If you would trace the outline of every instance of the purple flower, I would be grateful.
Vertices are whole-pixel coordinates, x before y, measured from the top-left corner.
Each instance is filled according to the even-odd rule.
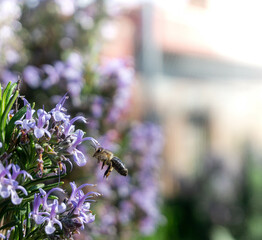
[[[124,223],[128,223],[131,219],[131,218],[133,215],[135,210],[134,207],[133,203],[130,202],[132,201],[129,201],[125,200],[127,201],[122,201],[120,204],[120,209],[119,207],[120,212],[119,217],[120,217],[120,221]]]
[[[36,67],[32,66],[28,66],[24,69],[23,74],[24,78],[27,84],[32,88],[36,88],[40,86],[41,81],[40,74],[40,70]]]
[[[103,113],[103,109],[104,99],[100,96],[96,96],[94,99],[91,107],[92,113],[95,118],[99,118],[101,117]]]
[[[26,118],[22,120],[18,120],[14,123],[17,125],[21,125],[22,129],[24,129],[28,132],[29,131],[33,128],[34,128],[35,124],[35,120],[33,119],[33,115],[35,111],[36,110],[31,109],[31,107],[29,103],[28,103],[26,99],[24,99],[25,105],[27,106],[26,117]]]
[[[95,186],[92,184],[84,184],[77,188],[74,182],[70,183],[72,189],[71,196],[67,201],[63,201],[59,206],[59,202],[57,199],[53,200],[48,199],[48,198],[52,192],[57,191],[64,193],[64,191],[60,188],[52,188],[47,194],[43,189],[39,189],[40,193],[36,194],[35,195],[33,206],[33,211],[28,215],[38,224],[42,224],[46,222],[45,230],[46,234],[50,235],[54,233],[56,229],[54,225],[57,224],[61,230],[63,229],[65,235],[69,237],[73,233],[79,228],[83,228],[85,223],[89,223],[94,221],[95,217],[90,210],[90,202],[94,200],[92,200],[93,196],[99,196],[100,194],[96,192],[89,192],[85,195],[81,189],[87,186]]]
[[[46,192],[42,189],[41,188],[39,189],[41,194],[43,198],[43,205],[44,209],[50,212],[52,207],[52,203],[51,206],[48,202],[48,198],[51,193],[55,191],[58,191],[64,193],[64,190],[60,188],[54,188],[49,191],[47,195]],[[64,203],[60,204],[62,205],[57,205],[57,207],[56,211],[59,213],[61,213],[65,211],[66,207]]]
[[[40,138],[45,135],[46,133],[48,137],[51,138],[51,135],[49,131],[47,130],[50,118],[51,118],[51,115],[46,112],[42,109],[40,109],[37,111],[38,119],[37,124],[34,128],[34,134],[36,138]]]
[[[11,194],[11,200],[14,205],[18,205],[22,202],[22,198],[19,198],[18,194],[17,194],[16,190],[21,190],[27,196],[27,192],[25,188],[19,185],[19,184],[16,180],[17,176],[21,174],[28,177],[32,179],[31,175],[26,172],[27,171],[21,170],[20,171],[20,167],[17,165],[11,164],[6,167],[6,169],[0,162],[0,194],[2,198],[8,198]],[[10,173],[10,169],[12,169],[12,174]]]
[[[57,229],[54,227],[54,223],[55,224],[59,225],[60,229],[62,229],[62,223],[56,218],[57,214],[58,203],[57,199],[55,199],[51,207],[51,211],[48,217],[46,217],[46,220],[47,224],[45,228],[46,235],[47,233],[48,235],[54,233],[54,231]]]
[[[61,99],[54,109],[53,108],[50,112],[52,115],[55,121],[64,121],[68,120],[70,116],[65,114],[66,110],[63,106],[67,98],[67,94],[65,94]]]
[[[92,184],[83,184],[77,188],[76,184],[74,183],[76,182],[70,182],[70,183],[72,190],[70,197],[68,200],[68,203],[71,203],[75,208],[77,205],[77,203],[81,197],[85,196],[84,195],[83,191],[81,189],[87,186],[96,186]]]
[[[87,141],[92,141],[92,142],[96,147],[98,144],[98,143],[95,139],[91,137],[87,137],[83,138],[84,134],[85,133],[81,130],[79,129],[73,134],[74,139],[71,146],[67,150],[69,154],[73,155],[74,160],[78,166],[84,166],[86,163],[86,159],[83,153],[79,150],[76,147],[82,143],[82,142]]]
[[[88,212],[89,214],[90,210],[90,203],[87,201],[85,201],[94,195],[99,196],[100,196],[100,194],[96,192],[90,192],[85,195],[81,189],[87,186],[96,186],[92,184],[84,184],[77,188],[75,183],[73,182],[70,183],[72,190],[71,195],[69,199],[68,200],[68,204],[70,204],[72,205],[74,210],[73,211],[74,214],[80,215],[80,219],[82,216],[82,218],[81,222],[86,223],[88,223],[93,219],[92,216],[85,214]],[[91,220],[90,218],[91,216]]]
[[[55,68],[57,73],[61,76],[63,73],[65,69],[65,63],[61,61],[56,61],[54,64],[54,68]]]
[[[81,116],[78,116],[74,118],[69,121],[70,120],[66,120],[63,125],[63,129],[64,129],[63,133],[65,136],[66,138],[70,133],[71,135],[74,131],[75,129],[75,125],[74,127],[73,123],[78,120],[82,120],[85,124],[86,123],[86,119],[85,118]]]
[[[54,85],[58,83],[59,79],[59,76],[55,68],[51,65],[46,64],[42,66],[43,71],[47,74],[47,78],[44,81],[42,85],[44,89],[47,89]]]
[[[161,129],[160,127],[152,123],[147,122],[149,123],[139,124],[138,124],[133,127],[131,131],[131,145],[132,149],[142,154],[151,153],[157,156],[157,155],[161,154],[163,146],[163,138],[162,134]],[[148,150],[150,149],[151,151]]]
[[[84,184],[80,186],[80,187],[76,189],[76,187],[74,183],[72,183],[71,186],[73,190],[69,201],[68,202],[70,201],[74,207],[73,214],[79,216],[78,218],[83,225],[83,223],[85,224],[93,222],[95,220],[95,216],[90,212],[90,205],[89,201],[93,201],[89,198],[91,198],[94,196],[100,196],[100,194],[96,192],[91,191],[86,194],[82,194],[84,193],[79,189],[91,184]]]
[[[81,56],[77,53],[73,52],[73,53],[69,54],[69,56],[65,62],[58,61],[54,63],[54,68],[59,76],[67,90],[69,94],[73,97],[73,103],[78,104],[80,104],[80,100],[79,95],[81,92],[83,84],[83,69],[82,71],[83,65]]]
[[[144,217],[140,219],[140,229],[143,234],[151,234],[154,230],[156,225],[163,220],[163,216],[160,213],[158,205],[159,205],[159,188],[157,174],[157,169],[159,168],[159,164],[161,164],[161,155],[163,148],[163,139],[162,132],[160,127],[152,123],[145,123],[141,124],[138,124],[132,128],[130,135],[131,139],[130,144],[130,148],[136,155],[136,159],[137,159],[135,163],[139,170],[137,176],[138,182],[139,184],[133,187],[132,195],[132,199],[136,206],[143,211]]]
[[[98,172],[97,177],[99,182],[98,186],[98,190],[110,200],[110,204],[107,203],[103,218],[101,218],[101,227],[100,232],[114,236],[118,233],[110,231],[105,233],[105,229],[112,228],[111,226],[118,224],[122,226],[131,222],[137,225],[142,234],[151,234],[156,228],[156,226],[164,220],[159,210],[160,197],[159,192],[159,183],[158,174],[159,164],[161,164],[161,155],[163,147],[163,138],[160,127],[152,123],[135,124],[131,129],[129,137],[130,138],[129,147],[128,161],[123,160],[130,171],[135,170],[136,178],[127,178],[121,179],[120,175],[113,176],[110,182],[102,180],[101,170]],[[108,149],[112,149],[112,142],[115,142],[117,138],[113,134],[108,132],[103,138],[98,140],[102,145],[106,144]],[[115,204],[119,205],[117,209],[113,207]],[[136,214],[138,212],[141,214]]]
[[[7,83],[6,84],[11,81],[12,82],[16,82],[18,78],[17,74],[15,74],[12,72],[6,69],[1,72],[1,76],[3,83]]]
[[[46,234],[52,234],[55,230],[54,224],[58,224],[61,229],[62,229],[62,223],[58,220],[59,214],[64,213],[66,209],[66,207],[64,203],[60,205],[59,205],[57,200],[56,199],[52,202],[48,202],[48,198],[51,193],[55,191],[59,191],[63,193],[64,193],[64,190],[60,188],[55,188],[51,189],[47,194],[43,189],[39,188],[40,193],[36,194],[35,194],[33,206],[33,210],[29,215],[29,217],[33,219],[36,223],[37,224],[41,224],[45,222],[47,222],[47,226],[46,224],[45,229]],[[40,209],[41,205],[42,207],[40,212]]]
[[[11,164],[8,166],[12,166],[12,174],[11,178],[14,180],[16,179],[19,174],[23,174],[24,175],[24,179],[26,175],[28,177],[32,180],[32,176],[24,170],[20,170],[20,167],[17,165]]]
[[[107,120],[111,123],[116,122],[125,112],[128,106],[131,94],[131,85],[133,81],[133,77],[134,73],[133,68],[130,67],[128,61],[121,59],[113,59],[105,65],[99,69],[101,77],[100,87],[103,89],[107,89],[109,87],[116,89],[115,92],[111,108],[107,117]]]
[[[42,199],[40,194],[35,194],[34,199],[33,206],[33,210],[29,215],[30,218],[35,219],[33,220],[37,223],[35,224],[42,224],[44,221],[45,223],[46,217],[42,216],[44,215],[48,216],[48,213],[46,212],[39,212],[39,208],[42,203],[43,205],[43,199]]]

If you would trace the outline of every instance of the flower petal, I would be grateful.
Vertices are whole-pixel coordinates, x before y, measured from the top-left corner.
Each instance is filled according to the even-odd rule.
[[[74,160],[79,167],[80,165],[80,167],[85,165],[86,164],[86,160],[84,154],[80,151],[78,149],[74,149],[73,154]]]
[[[27,197],[28,194],[25,188],[21,186],[17,186],[16,189],[20,189]]]
[[[59,220],[55,219],[53,219],[53,222],[59,225],[60,229],[62,229],[62,224]]]
[[[19,198],[19,197],[15,190],[11,190],[11,200],[14,205],[17,205],[21,203],[22,202],[22,198]]]
[[[61,213],[65,212],[66,208],[66,204],[64,203],[60,203],[62,204],[58,205],[58,212],[56,213]]]
[[[2,185],[1,187],[0,185],[0,194],[2,198],[8,198],[10,195],[10,191],[6,186]]]
[[[65,121],[66,119],[65,114],[61,112],[58,111],[54,111],[56,112],[53,112],[53,116],[55,120],[56,121]]]
[[[53,225],[51,221],[49,219],[47,226],[45,228],[46,235],[47,233],[48,235],[54,233],[54,232],[56,229]]]
[[[45,133],[44,129],[40,128],[42,129],[38,128],[35,128],[34,130],[34,134],[36,138],[41,138],[44,134]]]
[[[46,221],[47,217],[44,217],[40,215],[34,215],[34,219],[36,223],[37,224],[41,224]]]

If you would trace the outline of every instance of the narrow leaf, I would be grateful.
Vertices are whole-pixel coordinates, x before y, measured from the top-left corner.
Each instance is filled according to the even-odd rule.
[[[7,104],[14,90],[17,85],[17,83],[12,83],[14,84],[11,84],[7,92],[6,97],[6,104]]]
[[[5,108],[7,98],[6,100],[6,97],[7,93],[9,88],[10,88],[11,82],[9,82],[6,87],[3,93],[1,105],[1,113],[3,113]]]
[[[4,145],[5,139],[5,128],[7,120],[8,114],[10,111],[15,101],[19,94],[19,93],[17,90],[10,100],[7,105],[2,116],[1,121],[0,129],[1,131],[2,142]]]
[[[6,224],[1,227],[0,226],[0,230],[7,228],[8,228],[12,227],[16,225],[21,221],[15,220],[17,221],[13,221]]]
[[[9,143],[15,126],[15,122],[20,119],[24,116],[27,110],[27,107],[25,106],[21,108],[12,118],[8,124],[6,128],[6,142]]]

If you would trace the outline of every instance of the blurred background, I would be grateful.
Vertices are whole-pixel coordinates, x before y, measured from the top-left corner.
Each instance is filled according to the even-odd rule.
[[[163,127],[165,143],[161,173],[161,188],[164,199],[163,210],[167,218],[167,224],[160,228],[156,239],[212,239],[216,240],[239,239],[262,239],[261,196],[262,192],[261,163],[261,106],[262,100],[261,35],[259,31],[262,5],[260,1],[175,0],[162,2],[156,1],[138,2],[130,7],[118,0],[124,10],[122,14],[114,19],[104,30],[113,33],[107,41],[104,50],[108,56],[121,56],[131,54],[134,58],[142,105],[142,112],[146,111],[147,117],[159,119]]]
[[[97,205],[97,223],[88,227],[87,232],[81,235],[81,239],[135,239],[218,240],[251,240],[262,239],[262,110],[262,36],[260,30],[262,3],[258,0],[191,0],[143,1],[41,0],[1,0],[0,5],[0,73],[2,82],[15,81],[20,74],[23,78],[22,93],[37,105],[53,106],[66,91],[70,97],[68,105],[71,115],[83,114],[90,119],[86,132],[95,137],[106,147],[120,156],[130,171],[129,177],[125,180],[112,173],[111,181],[103,182],[101,173],[91,159],[87,168],[74,170],[80,182],[87,179],[83,177],[90,168],[98,176],[87,180],[98,182],[98,188],[105,196]]]

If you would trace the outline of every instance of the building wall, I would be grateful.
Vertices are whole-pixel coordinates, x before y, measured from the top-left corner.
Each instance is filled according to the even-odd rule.
[[[237,174],[240,170],[244,145],[248,143],[258,152],[262,150],[262,50],[261,46],[262,35],[258,31],[262,16],[259,12],[262,7],[262,3],[256,0],[246,1],[229,0],[183,1],[173,0],[169,8],[157,5],[144,5],[127,12],[122,16],[114,19],[116,28],[118,33],[108,41],[104,48],[105,56],[116,57],[130,55],[134,57],[138,71],[137,86],[134,97],[139,110],[133,115],[139,118],[139,113],[148,112],[148,117],[152,116],[152,112],[156,114],[164,126],[166,144],[165,151],[165,162],[163,168],[163,189],[168,194],[172,194],[179,188],[177,178],[192,178],[203,166],[203,159],[211,155],[220,157],[232,174]]]

